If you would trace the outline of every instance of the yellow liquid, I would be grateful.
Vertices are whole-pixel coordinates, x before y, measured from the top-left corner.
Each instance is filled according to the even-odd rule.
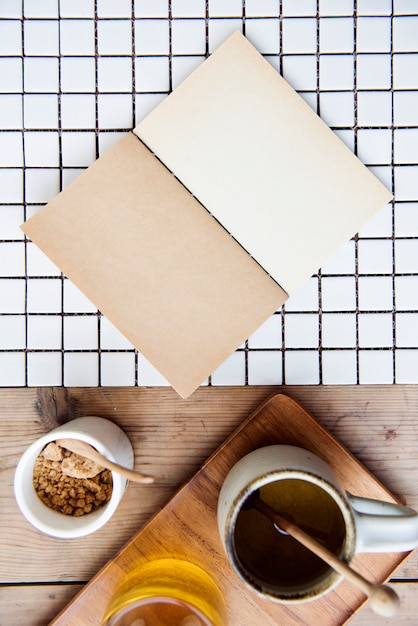
[[[103,626],[226,626],[226,607],[221,592],[208,574],[194,564],[178,559],[163,559],[148,562],[130,574],[117,591],[107,609]]]
[[[263,584],[283,589],[313,583],[332,571],[322,560],[290,536],[276,529],[272,522],[256,510],[243,508],[238,515],[235,528],[234,543],[237,558],[249,578],[258,585]],[[344,518],[338,506],[328,493],[315,484],[299,479],[284,479],[267,484],[260,489],[259,497],[278,512],[289,516],[310,535],[319,541],[335,554],[340,555],[344,549],[346,532]]]

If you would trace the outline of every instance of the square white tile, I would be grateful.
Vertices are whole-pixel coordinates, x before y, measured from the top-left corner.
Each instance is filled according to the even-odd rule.
[[[223,17],[234,17],[242,15],[243,5],[242,0],[208,0],[208,10],[210,18]]]
[[[26,93],[57,93],[59,90],[59,74],[58,59],[51,57],[42,58],[34,57],[26,57],[24,60],[24,85]]]
[[[60,386],[63,384],[62,377],[62,356],[60,352],[32,352],[27,354],[27,366],[28,386],[34,387],[51,386]]]
[[[72,353],[64,353],[63,376],[63,385],[69,387],[96,387],[99,383],[99,355],[95,353],[89,353],[76,352]]]
[[[342,246],[338,252],[322,266],[321,270],[323,274],[328,274],[332,275],[339,274],[355,274],[356,258],[356,249],[354,240],[350,240],[343,246]]]
[[[98,123],[100,129],[131,129],[133,124],[132,97],[127,94],[115,94],[99,94],[98,99]]]
[[[189,54],[198,55],[205,54],[206,48],[206,27],[204,19],[187,20],[183,19],[178,19],[172,22],[172,53],[175,55],[185,55]]]
[[[319,24],[320,30],[319,34],[320,42],[320,53],[339,53],[353,52],[354,44],[354,23],[352,18],[344,17],[327,18],[321,18]]]
[[[357,22],[356,43],[357,52],[391,52],[391,18],[387,17],[359,17]]]
[[[418,91],[395,91],[393,95],[394,101],[394,121],[396,125],[418,125]]]
[[[26,345],[26,338],[25,317],[21,315],[0,315],[0,350],[20,349],[24,349]]]
[[[25,354],[22,352],[0,352],[0,379],[2,387],[23,387],[26,383],[26,371]]]
[[[60,315],[28,315],[27,326],[27,346],[29,350],[37,349],[56,350],[60,350],[62,345],[62,321]]]
[[[98,321],[96,316],[92,315],[66,316],[63,321],[64,335],[64,350],[96,350],[98,347]]]
[[[132,59],[129,57],[99,57],[97,62],[98,70],[98,78],[97,83],[99,91],[107,93],[118,92],[132,92],[133,88],[133,74]]]
[[[169,58],[164,56],[158,57],[144,57],[137,57],[135,60],[135,88],[136,92],[146,93],[153,92],[168,92],[170,87],[169,68]]]
[[[320,115],[327,125],[331,127],[339,127],[354,126],[354,94],[351,92],[328,92],[320,94]]]
[[[94,23],[92,20],[80,19],[73,19],[69,20],[65,19],[60,22],[60,51],[63,56],[94,56],[95,52],[95,34]]]
[[[246,0],[245,6],[246,8],[246,15],[250,17],[253,16],[273,16],[278,14],[279,10],[279,0]],[[306,0],[298,0],[293,4],[301,3],[301,1],[306,5]]]
[[[101,55],[132,55],[132,25],[131,20],[124,19],[116,20],[108,19],[110,20],[99,20],[97,29],[98,37],[98,53]]]
[[[412,129],[395,129],[394,134],[394,162],[397,164],[418,164],[418,128]]]
[[[63,94],[61,97],[61,124],[63,129],[94,129],[96,126],[96,102],[94,94]]]
[[[62,283],[60,279],[54,279],[28,278],[27,283],[27,313],[60,313],[62,309]]]
[[[24,54],[28,56],[57,56],[59,53],[59,26],[57,20],[24,20]],[[20,24],[18,24],[19,30],[19,38],[20,36]]]
[[[40,203],[44,204],[51,201],[60,191],[60,174],[58,168],[42,169],[32,168],[26,170],[25,180],[26,194],[26,201],[32,203]]]
[[[168,8],[169,4],[168,0],[134,0],[135,10],[135,16],[139,18],[156,17],[168,17]]]
[[[418,350],[401,350],[397,349],[395,353],[396,383],[401,384],[418,384]]]
[[[359,350],[359,384],[393,384],[394,380],[393,355],[391,350]]]
[[[105,352],[100,354],[100,382],[102,386],[135,386],[135,357],[134,353],[107,353]]]
[[[24,18],[32,17],[43,17],[41,18],[49,17],[54,18],[58,17],[58,0],[23,0]]]
[[[367,129],[359,129],[357,135],[357,144],[358,156],[365,165],[384,164],[390,164],[392,161],[392,132],[388,129],[375,129],[371,130]]]
[[[322,346],[325,348],[356,348],[356,318],[355,314],[337,313],[324,313],[321,320],[322,338]]]
[[[311,53],[317,52],[317,21],[313,18],[284,18],[282,22],[282,48],[283,54],[298,53],[296,54]]]
[[[205,17],[206,4],[205,0],[172,0],[171,5],[171,10],[173,18],[180,17]]]
[[[94,57],[63,57],[61,60],[61,88],[63,93],[94,93],[96,89],[96,70]]]
[[[393,319],[391,313],[359,313],[358,318],[358,328],[359,344],[360,348],[374,348],[393,347]]]
[[[17,131],[11,131],[9,132],[4,132],[0,133],[0,167],[6,166],[13,167],[23,167],[23,140],[22,133]]]
[[[362,276],[358,278],[358,303],[360,311],[376,311],[380,310],[385,311],[391,311],[393,307],[393,290],[392,277]]]
[[[322,383],[326,385],[339,385],[348,384],[353,385],[357,383],[357,367],[356,352],[353,350],[323,350],[321,354],[322,368]]]
[[[410,201],[405,203],[395,203],[395,233],[397,237],[418,236],[418,202],[414,203]]]
[[[0,244],[0,276],[25,276],[25,247],[23,242],[14,242],[12,243],[4,242]]]
[[[2,121],[2,126],[4,130],[11,129],[17,130],[23,128],[23,114],[22,97],[19,95],[0,94],[0,118]],[[1,61],[0,63],[0,73],[1,71]]]
[[[405,167],[399,166],[394,167],[395,187],[396,200],[403,200],[412,201],[418,199],[418,166],[414,165],[409,165]]]
[[[317,12],[317,4],[316,0],[282,0],[282,12],[284,16],[315,16]],[[253,4],[256,10],[257,6],[257,0],[253,0]]]
[[[392,242],[383,240],[360,240],[358,243],[358,270],[360,274],[392,274],[393,260]]]
[[[24,125],[26,129],[58,129],[58,99],[56,95],[50,94],[47,95],[29,94],[24,96],[23,102],[24,106]]]
[[[390,89],[391,85],[391,58],[390,54],[364,54],[362,53],[357,55],[357,89]]]
[[[395,297],[396,309],[399,311],[418,310],[418,276],[395,276]]]
[[[284,384],[289,385],[312,384],[319,384],[319,355],[317,351],[298,351],[285,351],[285,358]]]
[[[393,48],[394,52],[416,52],[417,46],[418,20],[418,14],[407,18],[403,17],[395,17],[393,20]]]
[[[319,78],[319,82],[321,90],[330,90],[332,91],[349,90],[353,89],[353,59],[351,55],[344,54],[338,55],[331,54],[329,55],[321,55],[320,59]]]
[[[24,279],[0,278],[0,291],[1,295],[0,302],[0,314],[9,313],[25,313],[25,293],[26,283]]]
[[[353,15],[354,9],[354,4],[353,0],[340,0],[336,3],[335,0],[319,0],[319,10],[321,15],[333,16],[342,15],[340,16],[349,15]],[[293,0],[286,0],[290,4]],[[314,15],[316,12],[314,10]]]
[[[24,240],[24,235],[19,227],[24,220],[24,213],[23,206],[19,205],[4,205],[0,207],[0,240]]]
[[[120,0],[116,3],[112,0],[97,0],[97,14],[99,18],[108,17],[121,17],[130,18],[132,13],[132,0]]]
[[[418,273],[418,239],[399,239],[395,241],[395,269],[396,273]]]
[[[0,20],[0,55],[9,56],[20,56],[22,53],[21,24],[20,20]]]
[[[393,83],[394,89],[418,89],[418,54],[407,54],[393,54],[393,76],[394,74]]]
[[[96,137],[95,133],[87,131],[81,132],[71,132],[63,131],[61,137],[62,163],[64,167],[69,167],[73,166],[82,167],[88,167],[96,160]]]
[[[383,91],[359,91],[357,95],[357,120],[359,126],[392,126],[392,93]]]
[[[402,347],[409,348],[418,345],[418,312],[408,313],[403,312],[395,314],[396,332],[396,347]]]
[[[321,291],[322,311],[354,311],[356,308],[356,287],[355,278],[350,276],[351,277],[323,277],[321,281]]]
[[[391,4],[391,0],[357,0],[357,15],[390,15],[392,8]]]
[[[64,18],[73,17],[90,18],[94,18],[94,0],[60,0],[59,9],[60,7],[60,16]]]
[[[60,158],[59,155],[59,137],[58,132],[34,131],[27,131],[24,135],[25,161],[26,167],[59,167]]]
[[[168,55],[170,50],[169,41],[169,23],[167,19],[149,19],[145,20],[136,20],[135,25],[135,55]]]
[[[303,347],[308,348],[318,348],[319,334],[318,315],[314,314],[304,313],[299,314],[293,313],[288,313],[285,317],[285,348],[299,348]]]
[[[63,285],[63,311],[66,313],[93,313],[97,312],[97,308],[94,305],[69,279],[65,279]]]
[[[283,381],[282,376],[282,353],[279,351],[250,351],[248,354],[248,385],[281,385]]]
[[[0,169],[0,203],[22,203],[23,199],[23,173],[22,169]]]
[[[22,59],[18,58],[9,58],[5,57],[0,59],[0,91],[6,93],[21,93],[23,89],[22,74]]]

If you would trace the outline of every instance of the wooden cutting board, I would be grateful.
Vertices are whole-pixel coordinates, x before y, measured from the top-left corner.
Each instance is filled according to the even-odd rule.
[[[318,455],[330,464],[343,486],[353,494],[395,502],[396,498],[336,439],[327,431],[301,406],[286,395],[276,394],[264,403],[242,424],[206,462],[198,472],[185,484],[160,512],[153,517],[128,543],[82,590],[73,600],[51,623],[58,626],[100,625],[108,602],[116,587],[126,574],[139,564],[153,558],[177,556],[199,564],[211,574],[222,590],[228,607],[228,625],[233,626],[264,626],[314,624],[325,626],[339,626],[347,621],[365,601],[365,595],[345,581],[324,598],[294,607],[274,603],[260,598],[248,590],[233,572],[224,553],[218,534],[216,516],[218,494],[223,481],[230,468],[244,455],[261,446],[277,443],[284,443],[303,447]],[[409,553],[390,554],[362,554],[355,557],[352,565],[366,577],[378,582],[386,580]]]

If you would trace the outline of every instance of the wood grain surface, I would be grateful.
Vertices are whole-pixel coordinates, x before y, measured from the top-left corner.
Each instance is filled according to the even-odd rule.
[[[171,388],[154,388],[0,389],[0,428],[2,508],[0,514],[1,549],[0,554],[0,623],[46,625],[83,585],[113,557],[153,514],[161,509],[184,481],[190,478],[207,458],[266,398],[281,391],[298,400],[366,466],[393,494],[413,508],[418,508],[418,421],[418,390],[417,386],[353,387],[279,387],[202,387],[187,400],[182,400]],[[44,536],[33,529],[20,514],[14,500],[12,485],[15,466],[26,447],[46,431],[73,417],[94,414],[112,419],[124,428],[134,445],[137,468],[156,475],[156,484],[147,486],[130,484],[115,517],[104,528],[89,537],[65,542]],[[402,611],[397,621],[397,626],[416,623],[414,608],[417,604],[417,556],[415,552],[394,575],[402,591]],[[351,621],[355,625],[383,623],[364,607]]]

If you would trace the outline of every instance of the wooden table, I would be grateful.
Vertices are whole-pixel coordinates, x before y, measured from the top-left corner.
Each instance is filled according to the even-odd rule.
[[[275,387],[201,387],[187,400],[182,400],[171,388],[82,388],[0,389],[1,492],[3,497],[0,517],[0,625],[44,626],[70,601],[81,588],[138,530],[200,466],[205,459],[267,398],[280,391],[299,401],[324,426],[340,440],[395,495],[410,507],[418,509],[418,386],[392,386],[327,387],[323,386]],[[130,483],[118,511],[107,525],[97,533],[81,539],[64,541],[44,536],[32,528],[19,512],[13,496],[13,474],[22,452],[38,437],[59,424],[81,415],[98,415],[113,420],[123,428],[133,442],[137,464],[156,477],[155,484],[146,488]],[[392,577],[402,602],[401,613],[395,620],[397,626],[416,624],[418,604],[418,551],[415,551]],[[366,606],[350,620],[350,626],[371,626],[390,622],[376,616]]]

